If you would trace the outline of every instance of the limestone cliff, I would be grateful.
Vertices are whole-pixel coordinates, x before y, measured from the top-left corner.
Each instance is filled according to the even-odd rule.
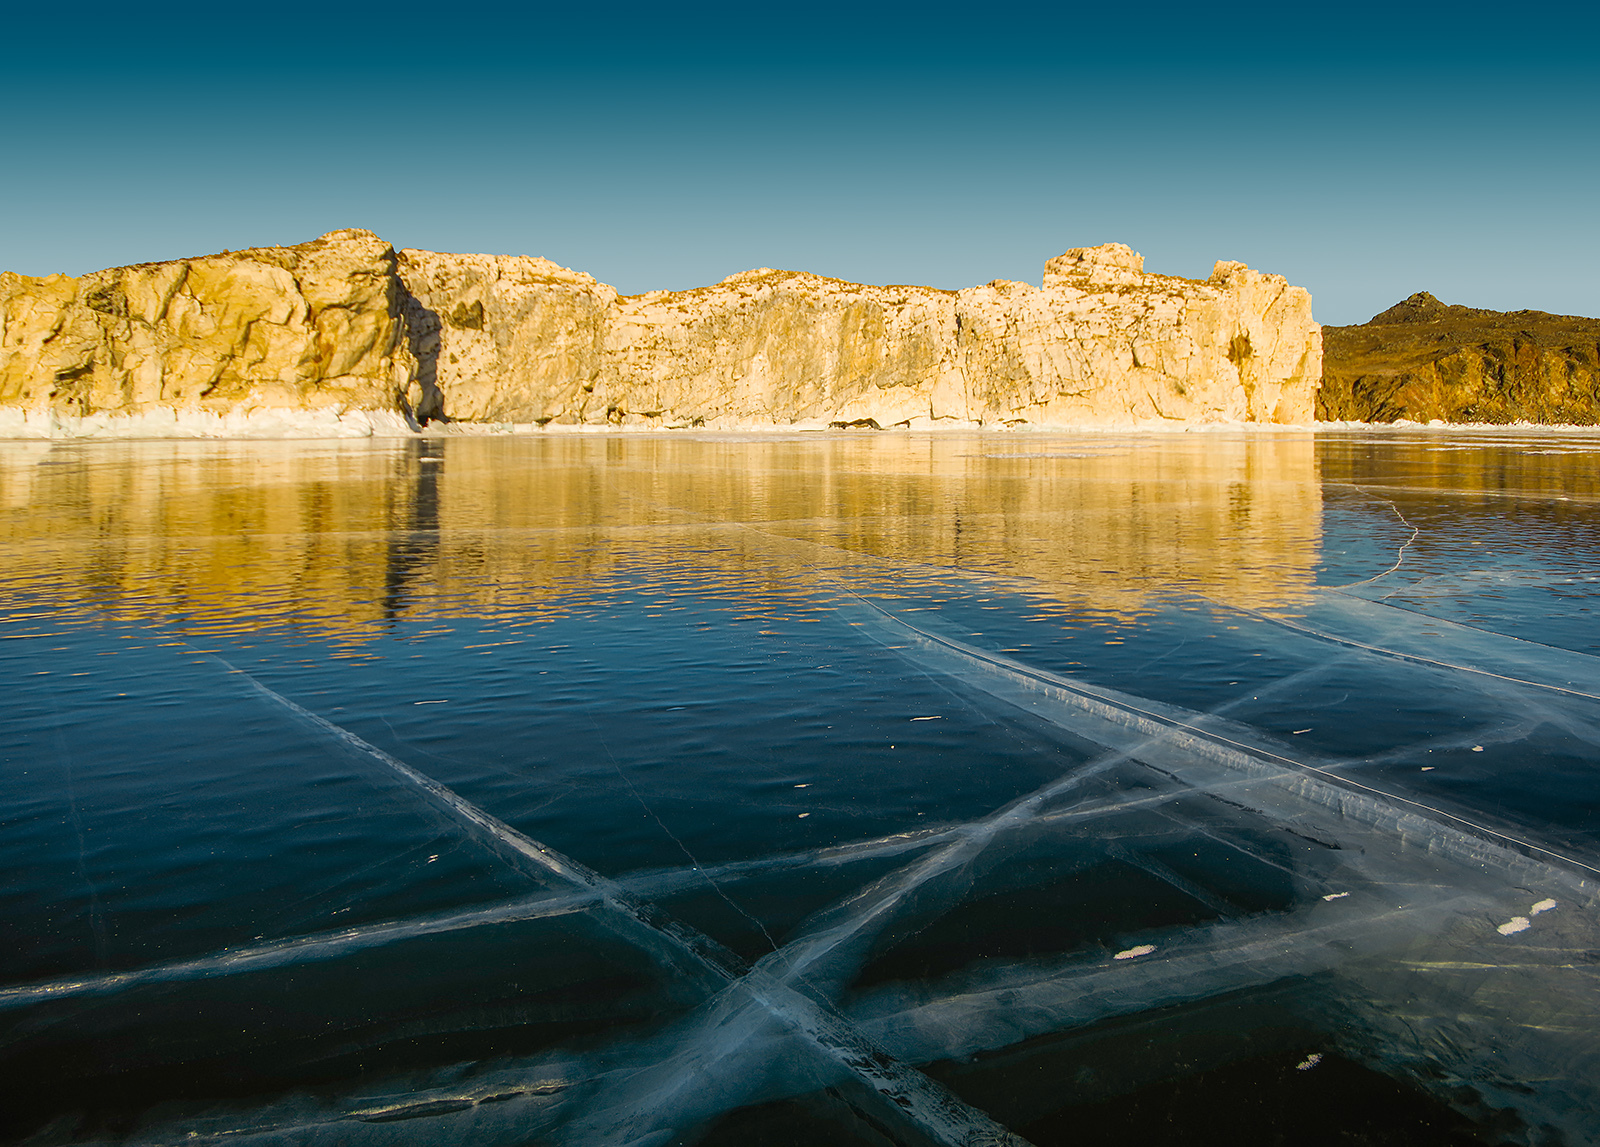
[[[393,248],[370,232],[346,229],[298,246],[259,248],[203,257],[109,269],[78,277],[0,274],[0,405],[72,415],[106,412],[141,414],[156,408],[180,412],[326,408],[393,409],[406,400],[417,374],[415,360],[406,348]]]
[[[1324,328],[1326,355],[1324,380],[1318,402],[1319,419],[1389,422],[1396,420],[1505,423],[1600,424],[1600,319],[1550,315],[1539,311],[1500,312],[1445,304],[1421,291],[1362,325]]]
[[[1305,291],[1236,263],[1220,263],[1206,283],[1144,273],[1141,256],[1114,244],[1069,252],[1047,264],[1042,288],[1005,280],[957,292],[910,286],[865,286],[802,273],[757,269],[700,289],[620,297],[610,287],[541,259],[400,252],[399,272],[413,298],[412,329],[422,333],[417,349],[450,417],[539,423],[659,426],[746,426],[825,422],[1093,424],[1157,419],[1310,422],[1322,363],[1320,337]]]
[[[1221,263],[1205,282],[1145,273],[1141,257],[1119,244],[1072,251],[1046,264],[1042,287],[1004,280],[960,291],[852,284],[811,274],[758,269],[699,289],[625,297],[589,276],[538,258],[395,251],[370,232],[349,230],[304,244],[100,271],[77,278],[0,275],[0,407],[64,415],[336,409],[389,410],[417,417],[543,425],[755,427],[815,424],[1086,424],[1162,420],[1310,422],[1321,371],[1321,337],[1305,291],[1236,263]]]

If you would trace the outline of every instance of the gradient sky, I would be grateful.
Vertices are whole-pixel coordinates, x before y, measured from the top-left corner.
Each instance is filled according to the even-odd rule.
[[[1215,259],[1237,259],[1311,289],[1320,322],[1358,323],[1418,289],[1464,305],[1600,315],[1600,23],[1593,6],[1198,4],[988,5],[539,3],[222,5],[32,7],[8,14],[0,38],[0,268],[38,275],[303,240],[340,226],[368,227],[398,246],[547,256],[630,292],[701,285],[762,264],[869,282],[962,287],[1002,277],[1038,282],[1043,262],[1070,247],[1125,241],[1156,271],[1204,278]]]

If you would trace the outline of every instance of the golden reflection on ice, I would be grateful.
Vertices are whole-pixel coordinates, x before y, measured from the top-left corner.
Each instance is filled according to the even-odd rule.
[[[666,596],[692,589],[728,598],[795,600],[838,569],[922,578],[953,570],[1031,594],[1042,609],[1112,618],[1137,616],[1171,593],[1201,594],[1256,608],[1289,608],[1311,585],[1319,549],[1322,502],[1315,441],[1309,433],[1181,435],[772,436],[756,438],[585,436],[325,442],[0,443],[0,533],[8,558],[0,586],[67,613],[93,608],[178,623],[192,633],[241,633],[265,625],[296,624],[309,634],[359,643],[383,633],[395,620],[548,618],[583,612],[595,594],[623,586]]]

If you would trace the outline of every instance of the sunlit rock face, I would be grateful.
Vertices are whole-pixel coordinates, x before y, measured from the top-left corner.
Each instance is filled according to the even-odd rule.
[[[1319,399],[1318,416],[1325,419],[1382,422],[1402,420],[1489,423],[1593,424],[1600,420],[1600,319],[1553,315],[1537,311],[1502,312],[1443,303],[1427,292],[1418,292],[1361,325],[1328,328],[1326,375]]]
[[[412,345],[419,363],[419,382],[434,399],[417,413],[428,418],[444,412],[453,419],[544,420],[570,408],[584,409],[605,355],[605,336],[617,291],[591,277],[537,257],[442,254],[408,249],[400,252],[399,271],[406,293],[406,317]]]
[[[426,383],[436,384],[449,417],[563,424],[738,427],[823,422],[929,425],[954,421],[993,424],[1099,424],[1154,420],[1311,422],[1321,370],[1321,343],[1308,292],[1235,263],[1220,263],[1205,283],[1143,272],[1142,257],[1119,244],[1069,251],[1046,265],[1043,288],[1003,280],[957,292],[910,286],[870,286],[766,268],[743,272],[706,288],[623,297],[589,277],[538,259],[400,252],[400,273],[416,302],[411,321]]]
[[[416,362],[405,345],[394,250],[371,232],[345,229],[298,246],[259,248],[204,257],[104,270],[79,277],[0,274],[0,405],[75,416],[107,412],[140,416],[158,410],[217,414],[266,409],[395,409],[406,400],[418,401]]]
[[[957,292],[910,286],[865,286],[803,273],[756,269],[699,289],[624,297],[592,277],[538,258],[395,251],[372,233],[347,229],[304,244],[107,270],[80,277],[0,275],[0,406],[58,416],[240,413],[321,410],[392,411],[415,417],[552,425],[737,428],[803,425],[1087,425],[1161,421],[1310,422],[1321,372],[1321,338],[1305,291],[1236,263],[1220,263],[1205,283],[1143,272],[1143,258],[1119,243],[1070,251],[1046,265],[1042,287],[1003,280]]]

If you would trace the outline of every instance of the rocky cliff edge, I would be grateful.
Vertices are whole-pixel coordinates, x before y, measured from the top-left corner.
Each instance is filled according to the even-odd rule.
[[[155,411],[229,413],[263,410],[394,410],[411,399],[418,366],[406,347],[396,255],[388,244],[369,232],[345,229],[298,246],[257,248],[204,257],[108,269],[79,277],[0,274],[0,405],[61,415],[148,414]]]
[[[1200,421],[1311,422],[1322,368],[1321,334],[1306,291],[1236,263],[1221,262],[1206,282],[1146,273],[1141,257],[1119,244],[1070,251],[1046,264],[1042,287],[1002,280],[956,292],[913,286],[865,286],[802,273],[757,269],[699,289],[624,297],[595,279],[539,258],[396,251],[372,233],[347,229],[307,243],[101,271],[80,277],[0,275],[0,407],[49,415],[235,414],[284,410],[395,411],[407,417],[557,426],[711,427],[936,424],[1078,425]]]

